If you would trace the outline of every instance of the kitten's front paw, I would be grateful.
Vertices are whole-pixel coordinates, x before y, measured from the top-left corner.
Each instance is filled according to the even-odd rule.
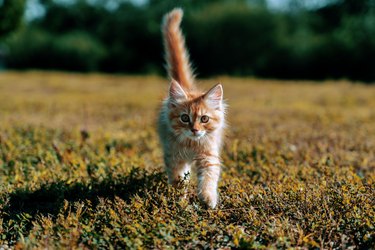
[[[206,204],[209,208],[214,209],[216,206],[218,202],[218,194],[216,190],[211,191],[201,192],[199,195],[199,199]]]

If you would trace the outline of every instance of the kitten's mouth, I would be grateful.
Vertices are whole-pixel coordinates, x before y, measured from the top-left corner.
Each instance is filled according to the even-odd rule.
[[[197,141],[204,137],[205,133],[204,131],[195,132],[195,133],[188,131],[184,131],[184,133],[185,137],[191,140]]]
[[[188,135],[189,138],[196,141],[204,137],[205,133],[206,132],[201,131],[203,132],[200,132]]]
[[[204,136],[202,135],[197,135],[195,136],[189,136],[189,138],[196,141],[202,138]]]

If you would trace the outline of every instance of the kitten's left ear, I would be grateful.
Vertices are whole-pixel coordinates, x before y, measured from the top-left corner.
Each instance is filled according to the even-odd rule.
[[[204,98],[208,104],[211,108],[219,109],[222,107],[223,93],[223,89],[221,84],[217,84],[209,90],[204,94]]]
[[[172,79],[170,86],[169,91],[170,102],[174,104],[176,104],[187,99],[187,96],[185,92],[181,86],[176,80]]]

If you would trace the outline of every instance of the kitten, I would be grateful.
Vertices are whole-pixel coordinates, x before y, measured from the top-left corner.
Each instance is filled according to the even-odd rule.
[[[217,191],[221,165],[219,153],[221,149],[222,143],[223,130],[225,126],[225,104],[223,101],[223,90],[221,84],[216,85],[206,92],[200,92],[196,87],[194,83],[194,78],[189,61],[189,56],[186,50],[184,38],[179,27],[183,14],[182,9],[176,8],[164,16],[162,27],[168,72],[171,79],[168,96],[164,101],[160,113],[158,124],[158,130],[164,153],[164,158],[166,169],[168,175],[169,183],[176,186],[187,177],[191,170],[191,166],[195,166],[198,178],[198,195],[201,200],[211,208],[216,207],[218,200],[218,195]]]

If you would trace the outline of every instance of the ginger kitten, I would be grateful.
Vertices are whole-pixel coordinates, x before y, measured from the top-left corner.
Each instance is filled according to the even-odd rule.
[[[160,113],[158,124],[158,130],[164,153],[164,159],[169,182],[175,186],[185,179],[193,166],[195,167],[198,178],[198,195],[201,200],[210,207],[213,208],[217,205],[218,199],[218,195],[217,191],[220,174],[221,164],[219,156],[222,144],[223,131],[225,124],[225,105],[223,101],[223,89],[219,83],[206,92],[202,92],[197,89],[194,83],[194,78],[189,61],[189,56],[186,50],[184,38],[179,27],[183,14],[182,9],[176,8],[164,16],[162,27],[168,71],[171,80],[168,97],[164,101]]]

